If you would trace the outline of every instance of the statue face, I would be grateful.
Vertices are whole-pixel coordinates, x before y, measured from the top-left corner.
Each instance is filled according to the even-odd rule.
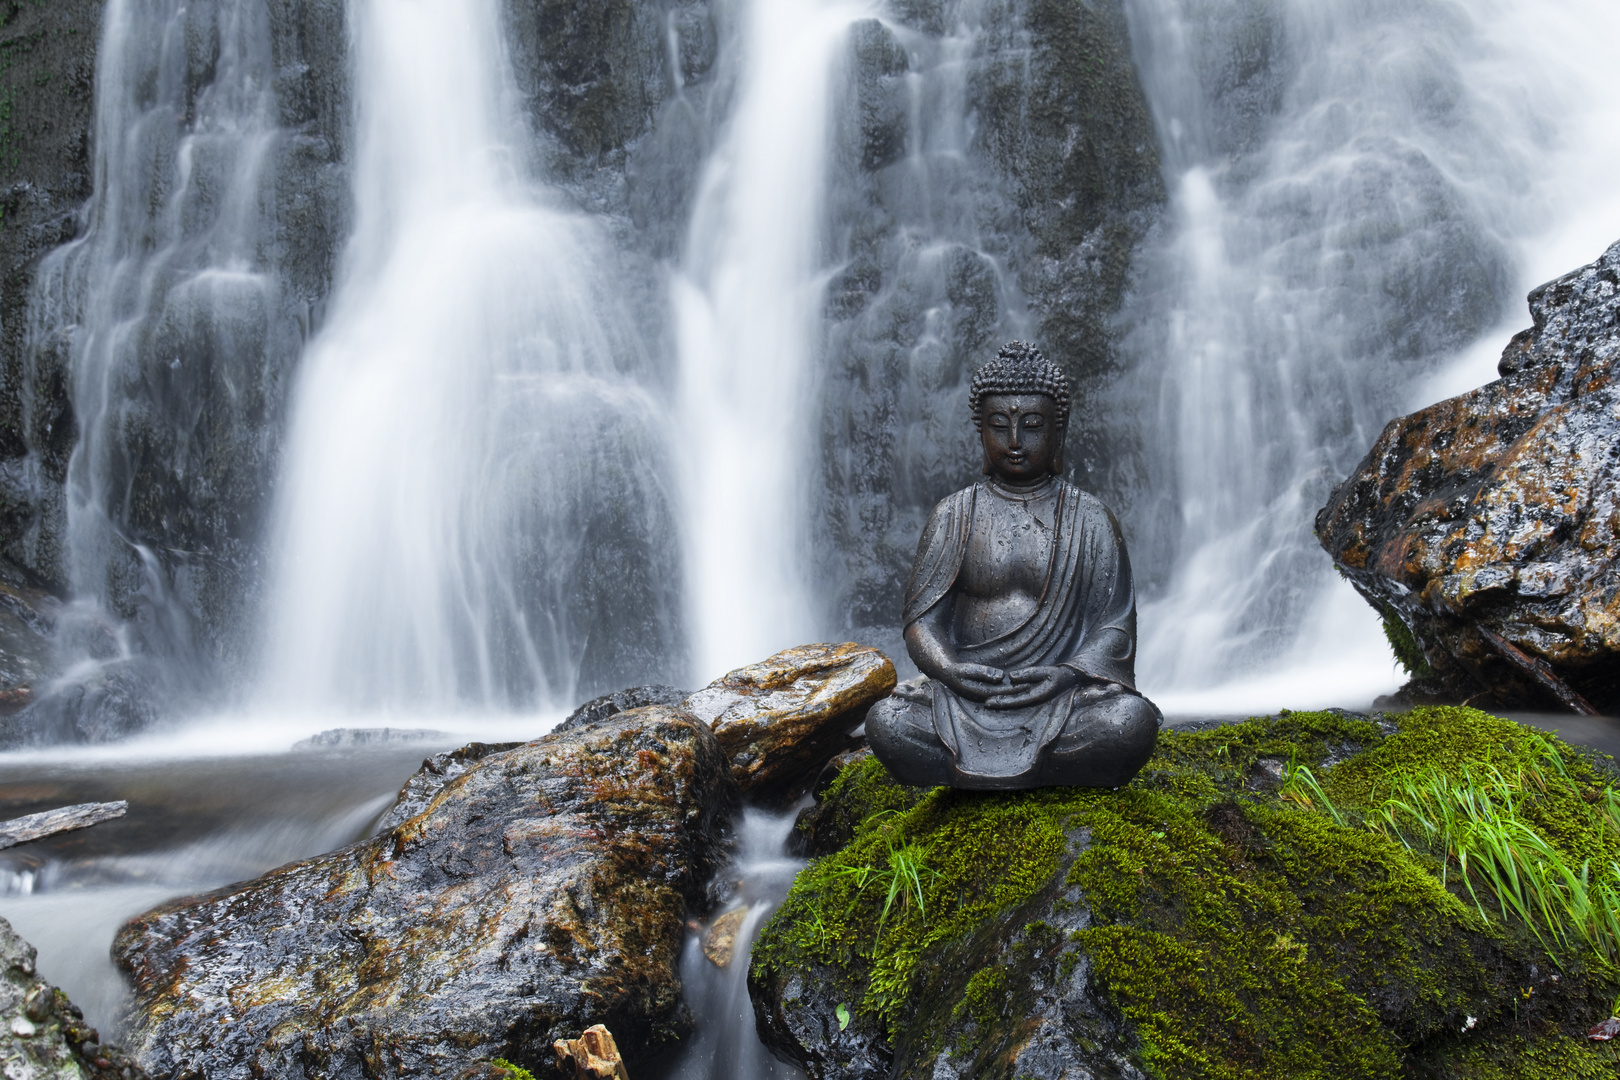
[[[1048,475],[1062,448],[1063,432],[1056,422],[1057,404],[1045,394],[995,394],[984,397],[981,403],[982,417],[981,436],[990,473],[1002,481],[1015,484],[1028,484]]]

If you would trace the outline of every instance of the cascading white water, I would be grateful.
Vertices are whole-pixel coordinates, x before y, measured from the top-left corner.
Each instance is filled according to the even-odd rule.
[[[704,955],[701,932],[688,937],[681,964],[683,993],[694,1014],[696,1034],[670,1073],[671,1080],[796,1080],[805,1074],[773,1058],[758,1038],[752,1002],[746,985],[752,941],[788,892],[804,861],[783,853],[796,819],[795,812],[773,815],[747,808],[738,823],[738,852],[723,877],[738,882],[733,906],[747,909],[737,930],[728,964],[720,968]]]
[[[557,206],[531,179],[496,0],[353,0],[349,8],[356,120],[354,176],[355,223],[327,325],[303,359],[281,482],[264,690],[270,701],[311,706],[491,707],[572,703],[591,653],[615,649],[612,620],[641,619],[649,655],[630,658],[644,681],[660,674],[657,640],[675,636],[659,597],[612,591],[623,582],[676,576],[666,537],[671,532],[665,417],[644,384],[646,352],[617,294],[604,244],[592,223]],[[619,675],[615,658],[597,658],[605,682]]]
[[[850,24],[866,10],[846,0],[750,0],[740,13],[740,64],[733,115],[700,183],[681,268],[672,283],[680,360],[679,412],[685,434],[686,577],[695,669],[704,678],[813,637],[817,626],[806,540],[811,452],[825,257],[821,248],[833,79]]]
[[[109,0],[103,15],[93,147],[95,192],[85,235],[51,253],[41,264],[29,308],[33,349],[65,351],[72,374],[72,400],[79,431],[68,469],[63,552],[76,603],[61,630],[64,643],[90,667],[145,651],[184,659],[193,647],[184,604],[173,602],[168,569],[131,535],[132,473],[149,466],[184,474],[203,468],[193,418],[174,405],[175,387],[213,377],[201,368],[219,367],[242,379],[268,378],[261,361],[277,288],[260,248],[268,160],[278,137],[266,11],[256,0]],[[200,88],[188,86],[190,49],[211,39],[212,80]],[[200,356],[187,342],[208,342],[231,357]],[[118,627],[109,612],[136,620]]]
[[[1141,607],[1143,687],[1173,709],[1364,701],[1397,683],[1375,616],[1334,575],[1311,535],[1313,512],[1371,444],[1386,419],[1419,404],[1433,377],[1489,330],[1479,349],[1499,352],[1509,326],[1524,324],[1522,293],[1541,276],[1580,264],[1613,239],[1615,198],[1595,195],[1593,165],[1616,159],[1620,128],[1614,121],[1620,74],[1605,44],[1615,41],[1615,13],[1594,2],[1377,3],[1288,0],[1274,4],[1210,5],[1192,0],[1132,0],[1127,5],[1140,70],[1158,124],[1172,199],[1167,243],[1148,256],[1145,283],[1127,316],[1136,368],[1121,404],[1136,416],[1151,466],[1149,510],[1135,526],[1174,567],[1166,591]],[[1563,236],[1557,267],[1530,252]],[[1588,238],[1583,255],[1568,251],[1567,235],[1576,224]],[[1476,362],[1475,383],[1492,376]]]

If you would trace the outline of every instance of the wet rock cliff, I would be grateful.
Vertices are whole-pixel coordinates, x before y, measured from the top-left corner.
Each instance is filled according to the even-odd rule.
[[[1615,496],[1620,472],[1620,392],[1614,377],[1620,358],[1620,243],[1595,262],[1538,288],[1528,296],[1533,325],[1515,336],[1504,350],[1496,382],[1390,422],[1355,472],[1338,487],[1315,521],[1318,537],[1344,575],[1383,614],[1397,651],[1423,691],[1461,699],[1488,694],[1497,702],[1543,709],[1620,711],[1620,582],[1615,561],[1620,515]]]
[[[264,532],[293,379],[304,344],[320,329],[347,226],[350,95],[344,5],[335,0],[155,4],[138,25],[104,34],[98,2],[6,7],[0,77],[10,89],[0,234],[0,550],[32,587],[88,601],[53,635],[64,657],[101,660],[92,684],[67,688],[49,712],[22,718],[5,737],[106,738],[147,723],[169,704],[223,683],[247,653],[260,608]],[[1032,338],[1073,371],[1083,396],[1114,365],[1111,320],[1130,279],[1131,257],[1164,200],[1153,133],[1118,0],[912,0],[853,28],[837,77],[824,253],[826,327],[814,410],[811,500],[826,625],[892,626],[915,538],[929,506],[977,471],[965,410],[966,375],[1003,339]],[[735,106],[741,37],[736,6],[701,2],[505,0],[507,42],[538,174],[611,237],[621,289],[648,345],[654,392],[667,400],[676,365],[667,274],[680,259],[703,168]],[[585,610],[622,610],[624,574],[584,576]],[[636,627],[602,624],[626,656],[645,645]],[[1097,454],[1076,430],[1075,461]],[[604,562],[644,559],[646,553],[612,550]]]

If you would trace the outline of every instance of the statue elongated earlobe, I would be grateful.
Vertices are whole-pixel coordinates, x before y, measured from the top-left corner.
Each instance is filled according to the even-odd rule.
[[[1066,424],[1058,429],[1057,438],[1057,449],[1052,459],[1049,469],[1051,475],[1061,477],[1064,471],[1064,451],[1066,443]],[[988,472],[988,460],[985,468]]]

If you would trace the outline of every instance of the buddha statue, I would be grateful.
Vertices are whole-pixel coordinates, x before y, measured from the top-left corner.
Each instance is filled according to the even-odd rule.
[[[903,640],[922,677],[902,683],[869,711],[865,727],[872,750],[895,777],[907,784],[982,790],[1007,790],[1054,786],[1116,787],[1130,780],[1150,756],[1163,717],[1134,687],[1135,602],[1130,568],[1118,521],[1101,501],[1060,477],[1071,390],[1063,372],[1027,343],[1014,341],[973,376],[968,401],[983,444],[985,477],[937,504],[921,536],[906,592]]]

